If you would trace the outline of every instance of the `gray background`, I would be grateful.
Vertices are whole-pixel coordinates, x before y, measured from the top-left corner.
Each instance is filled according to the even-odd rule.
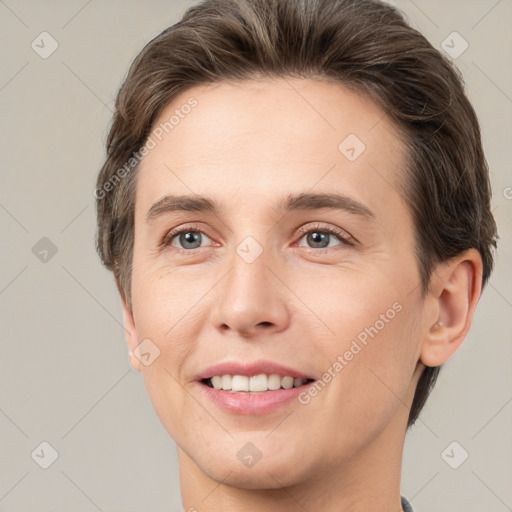
[[[175,446],[159,422],[147,396],[141,374],[130,369],[122,326],[121,308],[111,274],[101,267],[95,251],[94,181],[104,155],[104,143],[116,93],[133,58],[148,41],[179,18],[191,1],[56,1],[0,0],[0,41],[3,55],[0,71],[0,105],[2,113],[0,211],[2,238],[0,277],[1,345],[0,368],[0,512],[176,511],[181,511]],[[501,237],[496,269],[480,301],[471,332],[460,349],[444,367],[430,401],[419,420],[406,438],[401,492],[411,500],[416,512],[443,511],[512,511],[512,390],[510,318],[512,314],[511,260],[512,252],[512,65],[512,0],[434,1],[393,1],[438,49],[454,30],[468,42],[469,48],[454,60],[464,75],[468,92],[479,117],[494,191],[493,206]],[[56,52],[44,59],[31,46],[32,40],[39,44],[38,52],[51,48],[50,40],[38,36],[45,30],[59,43]],[[40,443],[46,440],[59,455],[47,470],[39,466],[51,461],[51,450]],[[458,50],[461,40],[446,40]]]

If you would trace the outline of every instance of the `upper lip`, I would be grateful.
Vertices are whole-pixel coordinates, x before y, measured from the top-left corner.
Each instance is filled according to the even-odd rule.
[[[206,368],[197,375],[197,380],[201,380],[210,378],[214,376],[231,375],[237,375],[252,376],[260,374],[277,374],[283,377],[288,376],[295,378],[300,378],[304,380],[313,378],[300,371],[280,364],[272,361],[262,361],[248,362],[228,361],[210,366]]]

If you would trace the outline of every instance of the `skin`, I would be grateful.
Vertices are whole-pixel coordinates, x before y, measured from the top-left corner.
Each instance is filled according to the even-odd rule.
[[[282,79],[193,87],[171,101],[155,122],[155,127],[193,96],[199,104],[143,159],[137,181],[131,306],[122,304],[129,350],[148,338],[160,349],[160,355],[147,367],[132,355],[131,364],[143,374],[149,397],[165,429],[177,444],[183,510],[212,511],[400,511],[400,477],[403,446],[409,409],[423,365],[441,365],[458,349],[468,331],[480,291],[481,259],[474,249],[436,267],[428,295],[421,296],[419,270],[414,251],[414,227],[409,208],[398,191],[406,153],[398,132],[377,105],[340,85],[315,80]],[[267,415],[243,416],[221,410],[201,393],[195,375],[209,365],[229,360],[250,361],[265,359],[291,366],[319,379],[365,328],[371,326],[397,302],[402,309],[306,406],[294,401]],[[360,202],[373,212],[372,218],[330,209],[282,212],[276,203],[290,194],[303,192],[337,192]],[[218,215],[206,212],[168,212],[147,223],[147,212],[156,201],[168,194],[209,196],[224,207]],[[330,227],[342,229],[357,241],[352,246],[330,234],[323,250],[300,227],[318,231]],[[202,237],[193,249],[178,235],[165,247],[158,246],[167,233],[193,223]],[[352,132],[367,146],[357,160],[349,161],[338,149],[339,144]],[[249,265],[235,250],[246,236],[252,236],[264,251]],[[263,454],[260,460],[248,469],[235,455],[249,441]]]

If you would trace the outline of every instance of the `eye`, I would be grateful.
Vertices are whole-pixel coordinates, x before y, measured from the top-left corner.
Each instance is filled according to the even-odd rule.
[[[196,226],[193,225],[174,230],[166,234],[161,244],[164,247],[171,246],[182,251],[189,251],[201,248],[201,243],[204,237],[209,238],[207,235]]]
[[[299,241],[305,238],[307,243],[312,245],[308,248],[320,253],[333,247],[330,243],[332,240],[333,236],[339,241],[338,246],[354,246],[354,240],[348,233],[341,229],[329,226],[316,225],[299,228],[299,232],[304,234]],[[161,247],[166,247],[171,246],[177,250],[183,252],[188,252],[205,247],[202,243],[205,239],[211,240],[197,225],[190,225],[172,231],[166,234],[161,243]]]
[[[315,226],[311,226],[300,228],[298,231],[305,234],[299,240],[306,238],[306,242],[313,245],[309,249],[321,249],[314,252],[323,252],[323,249],[329,249],[334,246],[328,244],[332,241],[333,234],[341,243],[335,245],[344,245],[353,246],[354,242],[351,236],[343,230],[327,226],[317,225]]]

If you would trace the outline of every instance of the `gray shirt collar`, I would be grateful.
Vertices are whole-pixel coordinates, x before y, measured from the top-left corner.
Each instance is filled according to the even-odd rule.
[[[405,497],[401,496],[401,502],[402,508],[404,512],[413,512],[413,509],[411,505]]]

